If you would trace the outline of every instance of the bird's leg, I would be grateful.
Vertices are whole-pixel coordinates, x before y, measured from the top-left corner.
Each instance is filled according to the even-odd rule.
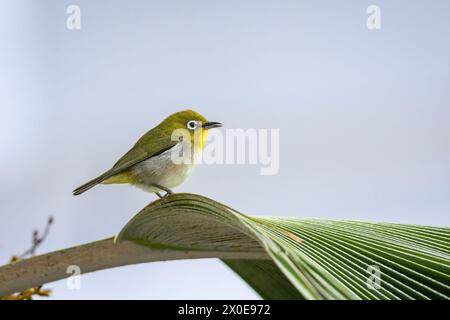
[[[155,193],[160,199],[164,197],[158,192],[155,192]]]
[[[162,197],[167,197],[169,195],[173,194],[173,191],[170,189],[163,186],[156,184],[151,185],[157,188],[166,192],[166,194]],[[159,196],[161,196],[158,193],[156,194]]]

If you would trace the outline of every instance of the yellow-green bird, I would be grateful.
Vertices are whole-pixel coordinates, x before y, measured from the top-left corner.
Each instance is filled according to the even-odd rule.
[[[189,177],[195,164],[195,158],[204,148],[208,130],[214,128],[223,126],[218,122],[209,122],[200,114],[192,110],[184,110],[171,115],[141,137],[131,149],[122,157],[118,160],[112,168],[94,179],[84,184],[73,191],[73,195],[78,195],[101,183],[108,184],[129,183],[150,192],[154,192],[161,198],[160,191],[165,191],[167,195],[173,193],[171,189],[180,185]],[[182,154],[188,150],[193,150],[189,154],[192,161],[174,161],[174,155]],[[175,139],[173,133],[177,131],[185,133]]]

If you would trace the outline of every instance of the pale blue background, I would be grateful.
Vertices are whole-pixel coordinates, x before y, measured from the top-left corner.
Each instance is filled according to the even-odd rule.
[[[196,1],[35,1],[1,0],[0,5],[0,120],[0,260],[5,263],[10,256],[27,249],[33,228],[43,226],[48,215],[54,214],[56,222],[40,253],[112,236],[155,196],[127,186],[101,186],[80,197],[70,195],[73,188],[105,170],[145,132],[168,114],[186,107],[195,108],[213,121],[221,121],[229,128],[279,128],[281,140],[280,173],[274,176],[260,176],[257,166],[200,166],[189,181],[177,190],[205,194],[249,214],[326,217],[448,226],[450,207],[450,44],[450,1]],[[204,260],[145,264],[100,272],[83,277],[81,291],[68,291],[64,281],[51,284],[54,298],[257,298],[252,290],[219,261]],[[82,11],[82,30],[67,31],[65,10],[68,4],[78,4]],[[376,3],[382,8],[382,30],[370,32],[366,27],[366,7]]]

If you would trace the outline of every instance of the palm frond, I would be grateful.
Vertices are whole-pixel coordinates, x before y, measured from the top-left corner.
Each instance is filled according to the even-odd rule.
[[[117,241],[129,240],[152,247],[164,247],[176,250],[257,251],[262,247],[271,259],[273,264],[250,261],[225,261],[229,266],[239,274],[265,298],[292,298],[292,286],[299,292],[294,296],[309,299],[448,299],[450,295],[450,228],[353,221],[339,221],[307,218],[303,219],[254,217],[247,216],[207,198],[197,195],[183,194],[171,197],[169,201],[155,202],[143,210],[129,222],[117,237]],[[279,279],[288,279],[272,286],[273,292],[267,288],[272,279],[270,270],[275,265],[284,277],[273,275]],[[262,272],[251,272],[258,267]]]

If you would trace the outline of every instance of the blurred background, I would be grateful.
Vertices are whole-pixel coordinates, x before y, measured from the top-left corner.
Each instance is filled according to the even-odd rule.
[[[280,128],[280,172],[275,176],[261,176],[256,165],[200,165],[190,180],[175,191],[197,193],[213,198],[247,214],[348,219],[448,226],[450,209],[450,1],[309,1],[203,0],[101,1],[1,0],[0,8],[0,263],[6,263],[12,254],[20,254],[30,246],[32,229],[43,228],[49,214],[55,216],[55,223],[39,254],[111,236],[117,233],[132,216],[156,197],[129,186],[100,186],[79,197],[72,197],[71,190],[107,169],[145,132],[171,113],[186,108],[196,109],[210,119],[223,122],[227,128]],[[83,275],[80,290],[68,290],[65,280],[50,284],[55,299],[127,298],[238,299],[259,297],[218,259],[144,264]],[[366,8],[372,4],[381,7],[381,30],[368,30]],[[66,7],[73,4],[81,8],[81,30],[68,30]]]

